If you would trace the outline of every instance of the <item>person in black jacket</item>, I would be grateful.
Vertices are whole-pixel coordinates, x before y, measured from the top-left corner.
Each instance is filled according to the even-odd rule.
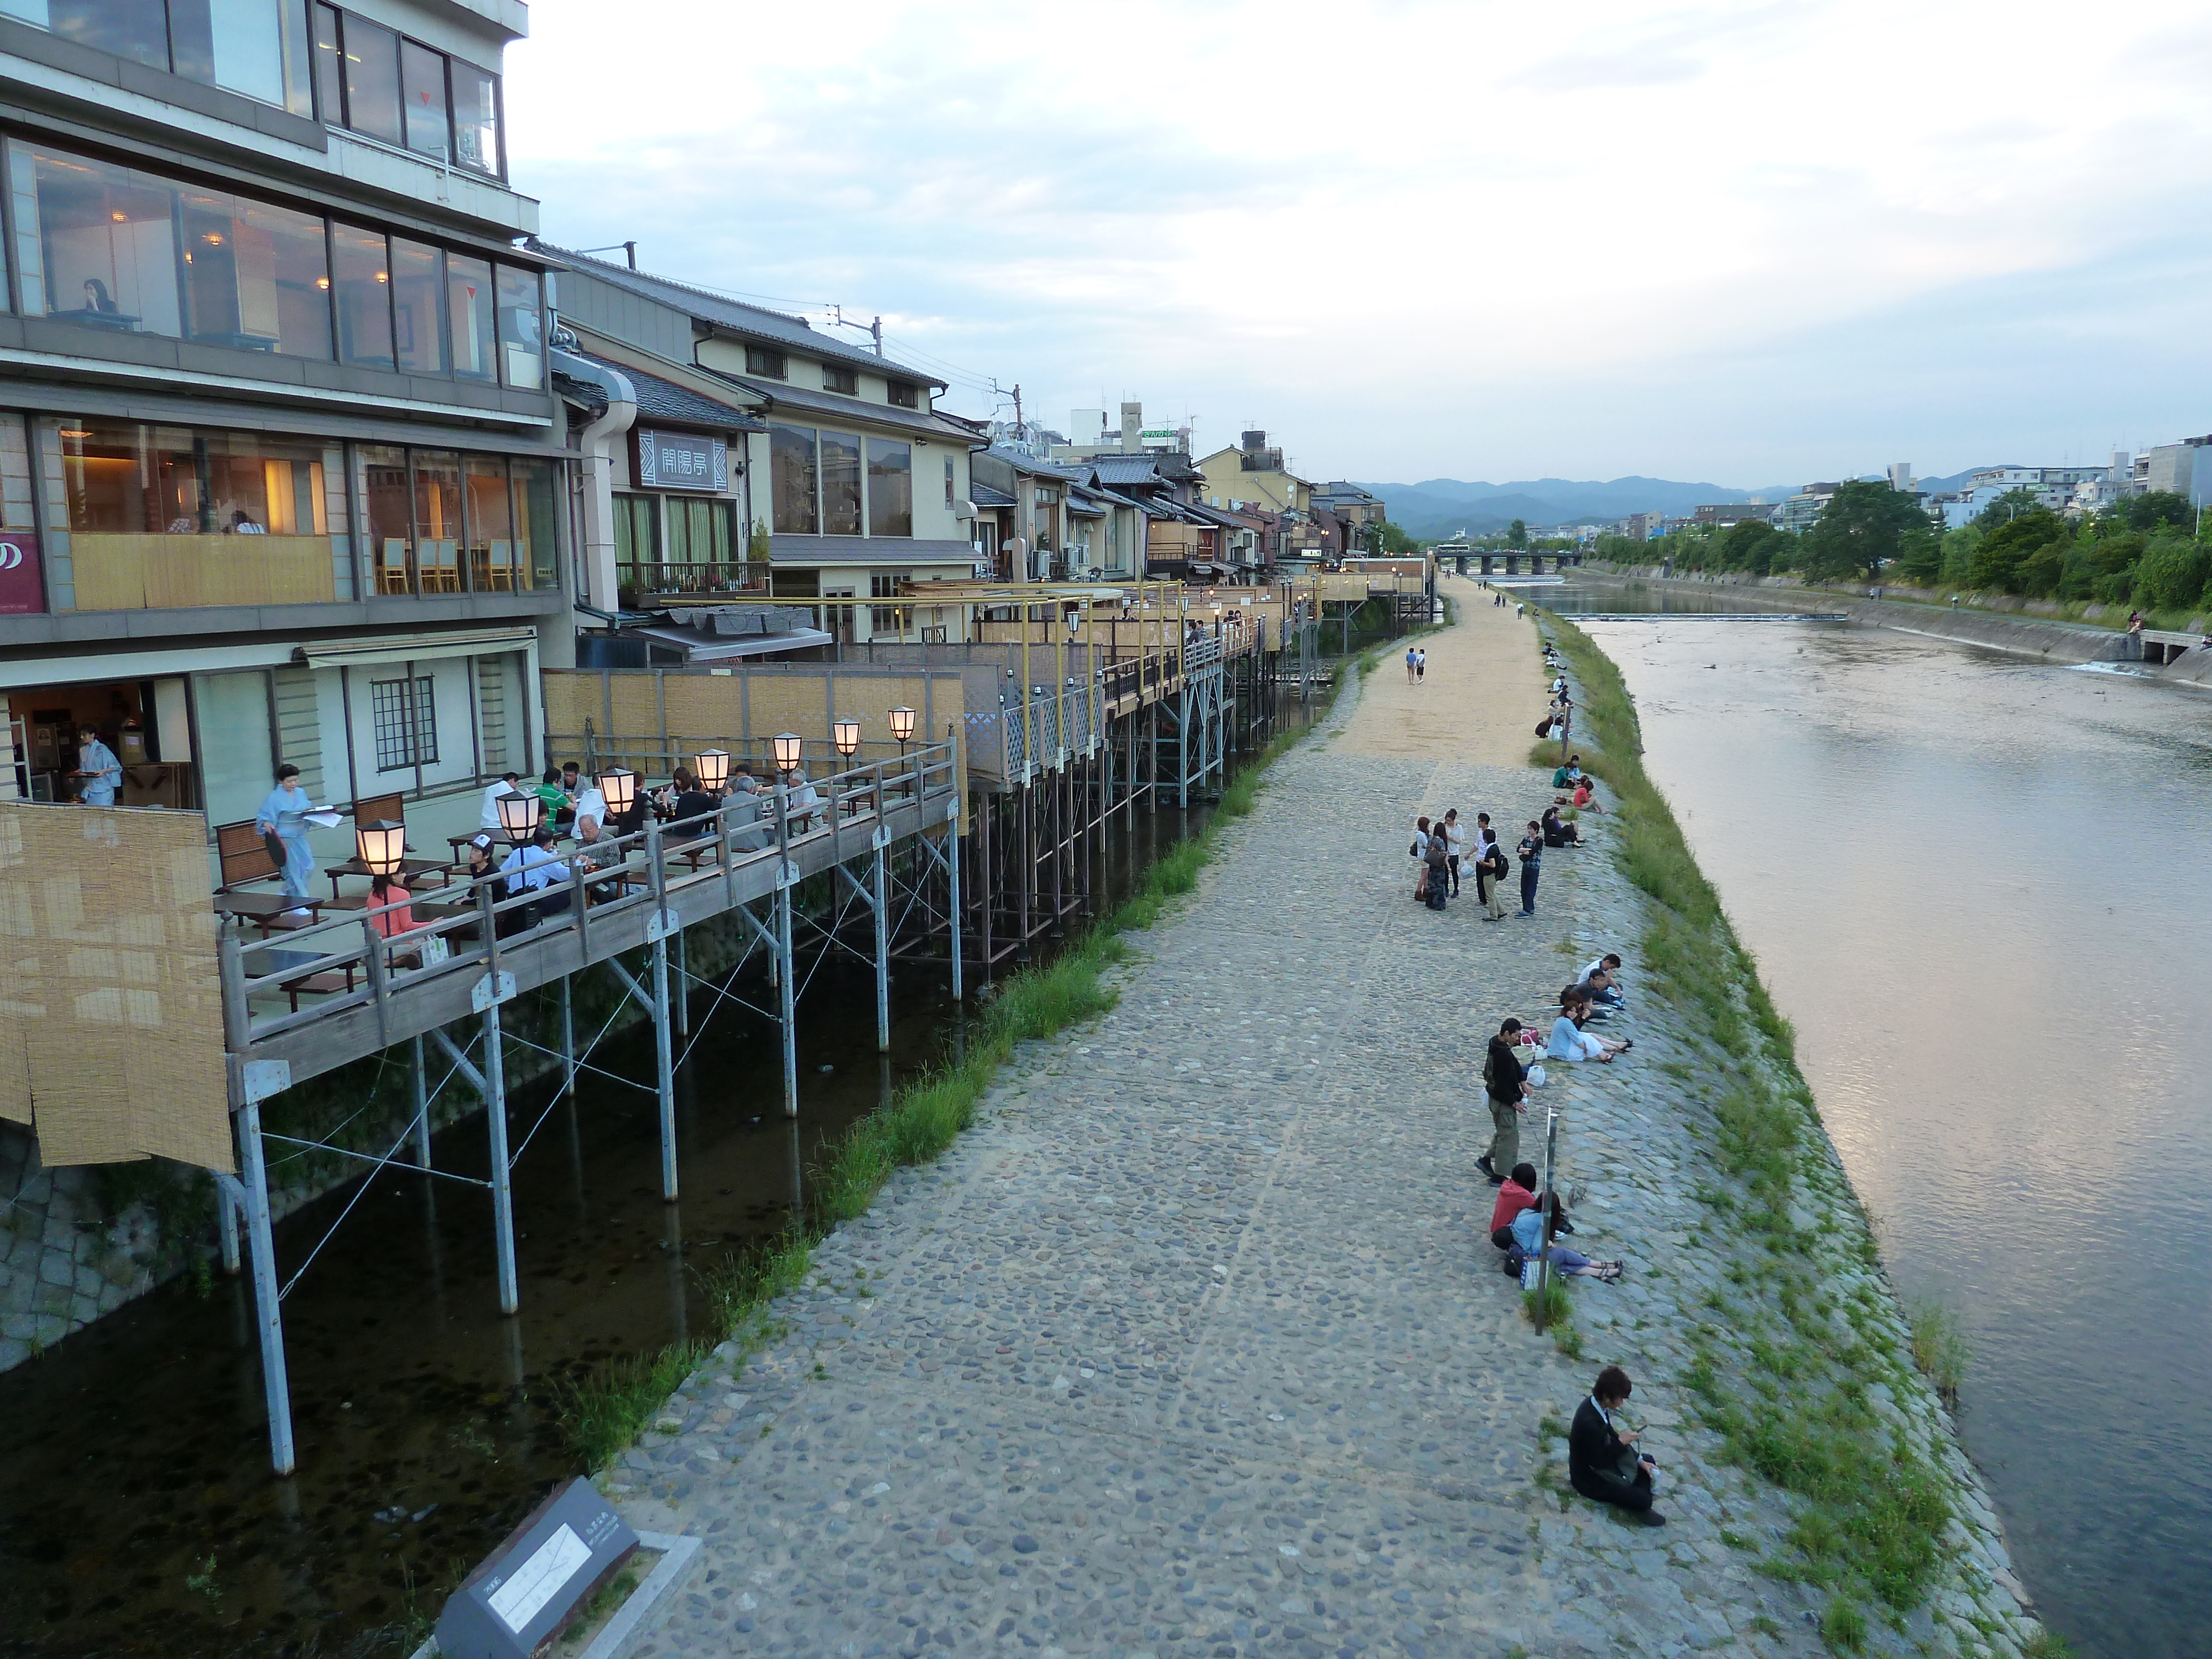
[[[1476,1161],[1492,1186],[1502,1185],[1507,1173],[1516,1166],[1518,1154],[1518,1117],[1525,1111],[1528,1086],[1513,1039],[1522,1030],[1518,1018],[1508,1018],[1488,1044],[1483,1074],[1495,1132],[1488,1151]]]
[[[1637,1433],[1621,1433],[1613,1428],[1610,1416],[1627,1401],[1633,1385],[1619,1366],[1607,1366],[1597,1376],[1591,1394],[1577,1408],[1569,1432],[1569,1474],[1573,1490],[1587,1498],[1623,1509],[1647,1525],[1663,1525],[1665,1517],[1652,1508],[1654,1461],[1634,1451]]]

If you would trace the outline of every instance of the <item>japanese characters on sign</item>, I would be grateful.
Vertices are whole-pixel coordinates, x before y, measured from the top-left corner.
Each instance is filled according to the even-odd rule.
[[[666,489],[726,492],[728,488],[728,448],[726,441],[713,437],[641,428],[635,430],[635,482],[638,487]]]

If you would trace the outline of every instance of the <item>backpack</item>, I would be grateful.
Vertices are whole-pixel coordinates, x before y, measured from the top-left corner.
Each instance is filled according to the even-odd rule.
[[[1502,1271],[1509,1277],[1518,1280],[1523,1278],[1527,1258],[1519,1245],[1516,1243],[1509,1248],[1505,1253]]]

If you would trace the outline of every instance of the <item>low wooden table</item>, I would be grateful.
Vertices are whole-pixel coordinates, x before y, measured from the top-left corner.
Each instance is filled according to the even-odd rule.
[[[217,914],[254,924],[264,938],[274,931],[302,928],[319,920],[325,902],[310,897],[295,898],[284,893],[218,892],[213,896],[213,907]],[[304,919],[291,915],[295,911],[306,912]]]

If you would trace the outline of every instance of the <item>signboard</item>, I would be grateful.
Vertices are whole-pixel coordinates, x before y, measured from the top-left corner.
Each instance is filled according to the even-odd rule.
[[[0,531],[0,615],[38,614],[46,611],[41,579],[38,536],[34,531]]]
[[[728,489],[727,443],[722,439],[698,434],[636,428],[635,431],[635,483],[641,488],[723,492]]]
[[[586,1480],[575,1479],[556,1491],[463,1584],[447,1602],[436,1627],[437,1651],[447,1659],[526,1659],[572,1616],[576,1607],[638,1547],[638,1537]]]

